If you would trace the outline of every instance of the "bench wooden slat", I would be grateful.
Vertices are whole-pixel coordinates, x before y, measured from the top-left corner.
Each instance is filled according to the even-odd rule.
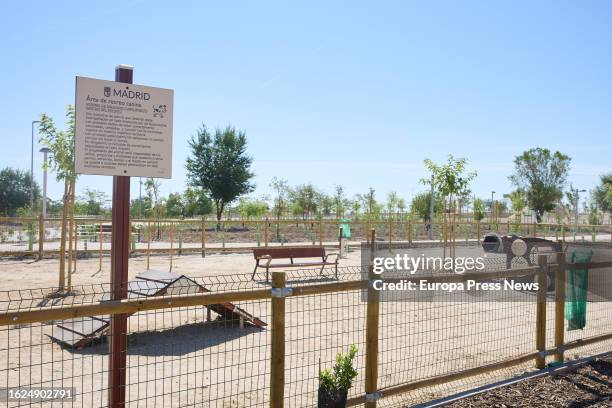
[[[335,262],[328,262],[326,253],[324,247],[308,246],[310,247],[273,247],[257,248],[253,249],[253,253],[256,263],[253,273],[252,278],[253,279],[258,268],[266,268],[266,283],[268,280],[268,273],[270,268],[283,268],[298,267],[321,266],[321,274],[325,266],[335,266],[336,269],[335,274],[337,278],[338,257],[336,257]],[[304,262],[294,262],[294,259],[301,259],[304,258],[320,258],[320,261]],[[278,259],[289,259],[291,263],[271,263],[271,261]],[[260,264],[261,261],[265,264]]]
[[[255,259],[265,256],[269,256],[273,259],[294,258],[316,258],[325,256],[325,247],[268,247],[266,248],[257,248],[253,249],[253,254]]]

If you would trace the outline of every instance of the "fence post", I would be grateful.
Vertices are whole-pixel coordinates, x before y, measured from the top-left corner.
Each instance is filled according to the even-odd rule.
[[[99,271],[103,270],[102,269],[102,262],[103,242],[103,224],[101,220],[99,223]]]
[[[556,255],[557,270],[555,277],[555,347],[556,351],[554,357],[556,362],[563,363],[564,359],[564,353],[563,349],[564,345],[564,335],[565,325],[564,315],[566,291],[566,274],[565,253],[559,251]]]
[[[270,407],[275,408],[282,408],[284,404],[285,344],[285,298],[282,292],[286,284],[286,279],[285,272],[274,271],[272,274],[272,292],[273,294],[271,302],[272,324],[271,355],[270,403]],[[274,296],[275,291],[280,292],[280,296]]]
[[[319,246],[322,246],[323,244],[323,225],[322,220],[319,220]]]
[[[169,231],[170,246],[169,250],[170,266],[169,270],[172,271],[173,263],[173,245],[174,231],[174,227],[172,222],[170,222]]]
[[[269,239],[269,222],[266,218],[264,225],[264,246],[267,247],[268,247]]]
[[[38,224],[38,233],[39,237],[38,238],[38,260],[42,260],[43,258],[44,252],[44,244],[45,234],[44,219],[42,215],[39,215]]]
[[[151,222],[149,218],[147,221],[147,270],[151,269],[150,268],[150,257],[151,243],[152,235],[151,226]]]
[[[374,408],[377,406],[378,388],[378,341],[379,317],[379,298],[380,292],[374,289],[373,284],[375,277],[372,262],[370,262],[368,272],[369,282],[367,292],[367,309],[366,332],[366,353],[365,378],[366,408]],[[376,245],[376,239],[375,230],[371,228],[370,235],[370,260],[374,260]]]
[[[76,273],[77,269],[78,249],[78,223],[75,219],[74,228],[74,245],[73,266],[73,272]]]
[[[412,244],[413,234],[413,229],[412,222],[410,219],[408,222],[408,242],[410,246]]]
[[[206,239],[205,230],[205,224],[204,219],[202,216],[201,227],[201,254],[203,259],[205,256],[205,243]]]
[[[536,368],[541,369],[545,368],[546,356],[545,357],[546,347],[546,286],[548,267],[548,259],[546,255],[538,255],[538,262],[539,268],[536,274],[539,285],[537,293],[536,320],[536,348],[539,354],[536,358]]]
[[[480,244],[481,228],[480,221],[477,221],[477,238],[476,236],[478,244]]]

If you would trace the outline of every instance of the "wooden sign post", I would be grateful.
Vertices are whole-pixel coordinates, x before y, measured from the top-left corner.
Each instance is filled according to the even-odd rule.
[[[129,216],[130,194],[130,176],[113,176],[112,217],[111,262],[111,282],[112,300],[127,299],[128,269],[130,222]],[[127,347],[128,314],[117,314],[111,316],[110,331],[109,354],[109,407],[125,407]],[[133,84],[133,67],[120,65],[115,68],[115,81]]]

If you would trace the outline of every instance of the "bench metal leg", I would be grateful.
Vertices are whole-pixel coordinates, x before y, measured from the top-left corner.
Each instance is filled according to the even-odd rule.
[[[255,276],[258,266],[259,265],[256,265],[253,272],[252,276],[252,280],[254,280]]]
[[[270,268],[266,267],[266,283],[270,282],[269,281],[269,269]]]

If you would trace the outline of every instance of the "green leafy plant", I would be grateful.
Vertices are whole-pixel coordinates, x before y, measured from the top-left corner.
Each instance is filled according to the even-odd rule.
[[[336,361],[332,371],[328,368],[322,371],[319,371],[319,376],[320,388],[336,392],[347,391],[351,386],[354,379],[358,374],[353,365],[353,361],[357,353],[357,348],[353,343],[346,354],[338,353],[336,357]]]

